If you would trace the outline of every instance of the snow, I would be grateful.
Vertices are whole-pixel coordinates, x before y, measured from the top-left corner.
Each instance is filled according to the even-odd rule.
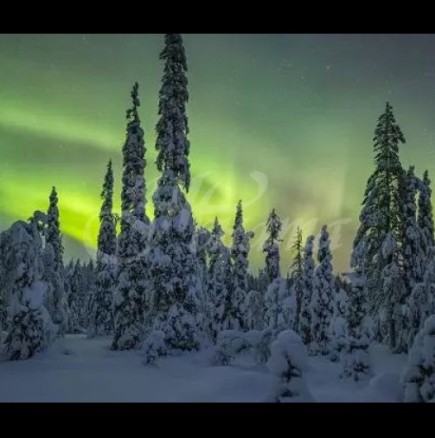
[[[27,303],[28,307],[33,310],[37,310],[42,307],[44,298],[48,288],[46,283],[38,281],[33,284],[31,288],[27,287],[23,289],[22,298],[23,302]]]
[[[265,364],[257,364],[253,361],[236,361],[229,366],[213,366],[213,350],[187,353],[177,356],[160,358],[152,365],[144,366],[143,353],[139,351],[110,351],[110,338],[87,339],[85,335],[67,335],[64,339],[58,340],[48,351],[36,354],[32,359],[24,361],[0,362],[0,402],[236,402],[261,402],[270,401],[270,396],[279,384],[279,379],[269,372]],[[375,377],[357,382],[347,379],[340,379],[341,366],[323,357],[308,357],[308,363],[304,373],[304,378],[309,391],[316,402],[398,402],[394,375],[400,375],[406,362],[406,355],[391,355],[384,346],[372,346],[369,352]]]
[[[386,372],[379,375],[373,378],[370,382],[370,389],[380,397],[384,397],[386,401],[395,401],[399,402],[402,401],[402,391],[400,382],[400,378],[399,374],[395,373],[390,373]]]
[[[372,379],[368,378],[356,382],[351,379],[341,379],[339,376],[342,370],[341,365],[330,361],[325,357],[309,357],[309,364],[305,376],[309,388],[314,398],[318,402],[399,402],[396,392],[397,388],[392,388],[392,383],[387,384],[385,374],[400,376],[401,371],[405,365],[407,356],[403,354],[397,355],[390,354],[387,347],[380,345],[374,345],[369,348],[371,366],[373,373]]]
[[[403,373],[402,380],[404,388],[404,400],[408,402],[435,402],[435,315],[432,315],[425,321],[423,329],[417,335],[409,355],[407,365]]]
[[[306,370],[307,354],[306,346],[302,342],[298,335],[292,331],[288,330],[289,331],[284,331],[279,334],[277,340],[271,346],[271,356],[268,363],[269,370],[278,376],[285,375],[288,371],[288,362],[297,369],[302,370]]]
[[[211,365],[211,350],[160,359],[154,366],[143,366],[140,352],[130,351],[119,352],[109,350],[110,339],[106,338],[87,339],[81,335],[66,335],[64,342],[58,341],[49,352],[35,356],[32,360],[26,361],[0,363],[0,401],[17,402],[21,401],[38,402],[206,402],[210,401],[223,402],[261,402],[265,400],[269,389],[274,383],[274,377],[268,373],[241,367],[218,367]]]
[[[304,374],[307,366],[308,357],[307,348],[303,343],[300,337],[293,330],[287,330],[280,333],[275,341],[271,345],[271,353],[267,365],[268,369],[280,379],[281,384],[276,387],[275,396],[272,396],[270,401],[283,402],[310,402],[314,401],[312,396],[307,387]]]

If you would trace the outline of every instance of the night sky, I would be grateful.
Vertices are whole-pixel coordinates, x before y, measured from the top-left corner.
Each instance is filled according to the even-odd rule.
[[[188,110],[190,124],[192,187],[188,197],[198,224],[210,226],[215,216],[219,217],[229,239],[237,201],[244,200],[246,227],[256,232],[251,253],[251,265],[258,268],[263,261],[264,222],[273,206],[284,221],[283,244],[283,269],[287,270],[291,244],[298,224],[305,233],[317,233],[324,222],[331,225],[336,270],[346,269],[366,181],[373,167],[372,138],[377,119],[389,99],[407,141],[400,154],[404,165],[415,164],[418,176],[427,168],[435,181],[435,35],[184,35],[189,67],[190,100]],[[0,35],[0,227],[5,228],[15,219],[27,219],[35,209],[46,210],[52,184],[57,187],[67,259],[72,256],[89,257],[95,247],[100,203],[99,195],[107,161],[113,158],[117,187],[115,205],[119,208],[122,145],[125,137],[125,111],[130,104],[130,89],[135,80],[140,83],[141,115],[147,150],[148,215],[152,216],[152,194],[158,174],[155,168],[154,132],[162,66],[158,56],[163,46],[163,35]]]

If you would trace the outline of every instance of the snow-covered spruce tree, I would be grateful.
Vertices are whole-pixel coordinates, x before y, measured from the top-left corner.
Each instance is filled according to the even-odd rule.
[[[246,338],[247,333],[236,330],[223,330],[217,336],[215,344],[215,350],[213,360],[214,365],[229,365],[233,359],[234,359],[239,355],[246,352],[250,349],[250,344]]]
[[[165,39],[165,46],[159,58],[165,61],[163,80],[159,95],[159,120],[156,127],[157,135],[156,147],[158,154],[156,164],[162,175],[159,180],[157,189],[153,197],[155,210],[150,258],[153,295],[153,313],[154,319],[153,330],[164,332],[168,353],[172,350],[194,350],[199,348],[204,327],[198,322],[202,320],[198,314],[204,304],[199,267],[192,243],[194,228],[191,208],[179,186],[179,183],[188,191],[190,184],[188,128],[186,112],[186,104],[188,100],[187,81],[187,64],[182,39],[179,34],[166,34]],[[148,343],[152,337],[152,332],[144,344],[144,351],[148,351]]]
[[[186,198],[179,188],[174,175],[171,170],[166,170],[158,183],[158,188],[153,197],[155,208],[155,215],[151,251],[151,268],[153,288],[153,298],[154,330],[163,331],[166,335],[166,343],[174,350],[193,350],[198,348],[200,343],[199,339],[201,328],[198,323],[198,313],[202,306],[202,297],[201,282],[196,255],[192,250],[192,240],[194,228],[191,210]],[[176,313],[185,323],[176,330],[172,326],[177,320]]]
[[[207,245],[207,250],[209,261],[207,280],[207,307],[206,305],[208,331],[213,343],[218,333],[223,330],[225,326],[226,314],[228,308],[229,292],[231,289],[231,263],[229,250],[224,245],[221,240],[224,233],[216,217],[214,223]]]
[[[402,310],[405,314],[404,319],[405,324],[403,330],[407,332],[405,336],[407,345],[412,346],[413,338],[420,329],[420,324],[419,315],[419,305],[424,306],[425,296],[424,290],[422,287],[423,279],[428,262],[427,245],[427,235],[417,222],[417,211],[416,198],[419,182],[414,173],[414,167],[410,167],[408,171],[402,175],[402,202],[401,206],[402,244],[401,250],[403,275],[405,290],[402,300]],[[402,347],[398,349],[402,351],[407,351],[406,347]]]
[[[82,332],[79,324],[80,302],[79,296],[80,292],[79,290],[81,282],[80,273],[80,263],[78,259],[75,263],[72,261],[65,267],[65,291],[68,304],[68,326],[67,333],[73,334]]]
[[[83,266],[84,283],[85,285],[84,289],[84,294],[82,298],[83,302],[83,309],[80,315],[80,323],[82,327],[84,327],[86,332],[92,336],[92,322],[93,318],[95,306],[96,267],[92,258],[88,263]]]
[[[389,233],[385,238],[382,247],[382,257],[390,262],[385,265],[382,274],[382,292],[386,299],[383,305],[384,313],[383,313],[385,320],[380,322],[384,325],[385,339],[389,346],[392,352],[397,353],[407,352],[408,344],[408,330],[409,325],[408,312],[406,306],[406,286],[400,264],[400,250],[393,234]]]
[[[94,261],[90,260],[86,263],[81,263],[81,284],[80,305],[79,320],[81,327],[87,330],[89,321],[90,313],[92,307],[94,288],[94,278],[90,277],[93,270],[93,262]]]
[[[425,271],[422,282],[415,285],[407,302],[408,316],[409,320],[408,337],[408,348],[410,349],[414,343],[414,339],[417,334],[423,327],[425,320],[434,313],[435,307],[435,258],[433,254],[434,248],[428,257],[428,261],[426,264]]]
[[[423,319],[427,319],[428,315],[435,314],[435,245],[429,254],[428,258],[428,262],[426,265],[425,273],[423,279],[423,283],[425,287],[426,291],[428,306],[426,317]]]
[[[314,273],[313,286],[313,292],[311,302],[311,327],[312,341],[309,347],[311,353],[325,355],[329,354],[330,350],[329,327],[331,322],[333,311],[333,300],[335,292],[335,282],[333,273],[332,256],[330,249],[330,239],[327,226],[323,226],[320,234],[318,254],[317,258],[319,263]]]
[[[191,250],[195,257],[195,263],[200,285],[199,286],[201,292],[199,296],[199,305],[197,309],[196,320],[197,323],[203,330],[204,339],[210,340],[210,300],[208,296],[208,250],[207,252],[208,243],[211,237],[211,233],[207,228],[198,226],[196,221],[194,221],[194,231],[192,239]]]
[[[364,273],[360,269],[350,274],[351,286],[351,291],[348,297],[348,305],[346,311],[346,332],[345,341],[341,353],[341,360],[343,368],[342,377],[350,378],[356,381],[360,380],[370,374],[370,366],[368,350],[370,341],[366,326],[367,306],[367,296],[366,281]],[[361,245],[358,250],[364,250]]]
[[[407,298],[416,284],[422,282],[425,266],[427,262],[422,240],[422,231],[417,223],[417,210],[416,199],[418,183],[417,179],[414,174],[414,168],[412,165],[405,174],[404,171],[401,182],[401,204],[402,248],[401,248],[403,271]]]
[[[331,321],[329,327],[329,337],[331,341],[330,358],[333,362],[339,360],[342,352],[346,344],[346,319],[348,304],[348,295],[344,287],[339,287],[338,292],[334,294],[333,305],[333,312]]]
[[[206,324],[209,337],[214,341],[215,339],[216,333],[214,329],[214,324],[215,302],[218,294],[222,288],[216,282],[216,270],[221,252],[220,252],[222,244],[221,238],[224,234],[217,217],[216,217],[208,239],[205,246],[206,253],[206,257],[209,261],[207,268],[205,293],[206,301],[205,307],[206,317]]]
[[[211,238],[211,232],[203,227],[197,227],[195,223],[195,230],[193,238],[193,249],[196,255],[197,261],[199,267],[199,271],[201,286],[204,291],[207,291],[208,277],[207,254],[208,243]]]
[[[55,255],[53,247],[50,243],[46,243],[42,253],[42,281],[46,284],[47,290],[44,295],[44,304],[48,311],[53,321],[56,325],[56,331],[58,335],[64,335],[68,330],[68,325],[64,328],[61,322],[61,317],[64,317],[63,313],[64,309],[67,313],[68,309],[63,306],[59,306],[57,292],[61,291],[65,295],[64,284],[60,284],[62,280],[59,273],[55,267]],[[67,321],[68,312],[65,318],[63,319],[66,323]],[[67,301],[66,295],[65,300]]]
[[[74,262],[72,259],[65,265],[64,272],[64,287],[65,293],[68,303],[68,308],[69,306],[69,298],[68,300],[70,290],[71,288],[71,281],[73,273],[74,267]]]
[[[282,278],[276,278],[269,286],[264,297],[265,305],[265,328],[271,330],[275,337],[280,332],[289,329],[294,326],[294,322],[296,310],[296,301],[294,296],[290,293],[288,281]]]
[[[429,256],[434,245],[434,229],[433,212],[431,198],[432,191],[431,188],[431,183],[428,171],[426,170],[421,181],[419,181],[418,188],[418,212],[417,221],[422,233],[422,243],[426,256]]]
[[[314,241],[315,237],[311,235],[306,239],[305,246],[303,252],[303,260],[302,264],[303,268],[303,285],[299,323],[299,327],[298,331],[305,345],[309,346],[312,340],[312,331],[311,326],[312,322],[311,311],[311,306],[314,284],[314,278],[315,264],[313,254]]]
[[[187,135],[189,131],[186,107],[189,97],[187,88],[188,84],[187,71],[187,61],[182,38],[180,34],[165,34],[165,46],[159,57],[164,61],[164,71],[159,96],[159,108],[158,113],[160,117],[156,127],[157,135],[156,147],[158,154],[156,164],[159,171],[163,172],[168,169],[172,171],[175,181],[179,183],[188,191],[190,186],[190,165],[188,160],[190,145]]]
[[[59,211],[58,206],[58,195],[54,186],[49,197],[49,206],[47,214],[47,223],[45,235],[47,243],[51,243],[54,251],[56,268],[60,270],[63,265],[63,250],[62,237],[60,231]]]
[[[420,248],[419,255],[424,258],[424,266],[423,279],[415,284],[407,301],[409,322],[408,333],[408,348],[412,347],[416,335],[423,327],[423,323],[429,316],[435,312],[435,258],[433,214],[432,210],[430,181],[428,171],[425,171],[422,180],[417,180],[418,200],[418,205],[417,222],[420,240]]]
[[[286,329],[291,329],[291,330],[295,327],[295,323],[297,308],[296,296],[292,290],[292,284],[291,279],[287,278],[282,280],[284,284],[283,288],[285,296],[282,302],[283,309],[283,313]]]
[[[47,284],[42,281],[42,241],[35,222],[26,223],[22,221],[18,221],[0,235],[0,252],[3,256],[1,263],[3,267],[2,272],[6,275],[2,279],[4,287],[8,289],[7,294],[10,298],[7,320],[7,335],[4,343],[7,356],[10,360],[17,360],[30,358],[36,353],[46,348],[52,340],[52,321],[43,304],[44,296],[47,291]]]
[[[382,254],[382,248],[386,234],[390,234],[400,243],[400,202],[399,183],[403,173],[399,157],[399,143],[405,143],[404,136],[394,117],[392,106],[387,102],[384,113],[380,116],[375,131],[374,139],[375,169],[373,173],[369,178],[364,195],[363,206],[360,216],[360,225],[354,243],[351,265],[355,270],[360,269],[364,270],[367,283],[369,304],[370,311],[374,314],[378,313],[385,303],[390,302],[390,297],[384,295],[383,280],[383,274],[384,268],[392,263],[391,257],[385,258]],[[359,244],[365,247],[364,251],[358,251]]]
[[[264,296],[262,293],[255,290],[251,290],[247,296],[247,326],[248,330],[263,330],[264,326],[265,314],[265,305]]]
[[[435,317],[433,314],[425,321],[423,329],[418,333],[408,357],[408,361],[402,377],[402,382],[404,390],[404,402],[435,402]]]
[[[312,396],[308,390],[303,375],[305,369],[307,365],[307,349],[298,335],[291,330],[287,330],[280,333],[275,341],[271,344],[271,354],[267,364],[270,371],[280,379],[280,383],[273,397],[273,401],[278,403],[289,402],[310,402],[314,401]]]
[[[435,312],[435,258],[434,227],[431,197],[432,192],[428,171],[425,170],[422,180],[418,180],[418,208],[417,221],[420,232],[422,249],[426,258],[424,270],[423,281],[415,286],[408,301],[411,326],[409,336],[409,346],[411,347],[415,334],[423,327],[423,324],[427,317]]]
[[[219,250],[219,257],[216,262],[213,272],[213,276],[210,277],[211,285],[209,291],[210,297],[212,297],[211,320],[211,332],[212,340],[215,341],[218,334],[223,330],[230,329],[234,325],[229,311],[230,305],[230,294],[232,286],[232,274],[233,274],[230,254],[230,250],[222,244]]]
[[[90,272],[91,265],[82,264],[78,258],[75,263],[71,263],[66,270],[66,277],[65,290],[67,294],[68,306],[69,310],[68,317],[68,333],[85,333],[88,327],[89,315],[90,295],[92,295],[94,275],[94,272]]]
[[[271,330],[275,337],[281,331],[292,328],[292,324],[294,323],[295,303],[290,295],[289,282],[281,277],[280,272],[280,256],[278,243],[280,240],[279,236],[282,225],[281,220],[273,209],[267,221],[267,230],[269,234],[262,251],[266,253],[266,264],[264,272],[268,281],[268,285],[264,296],[265,308],[265,328]]]
[[[213,285],[213,281],[211,280],[215,274],[215,269],[221,254],[221,249],[223,244],[221,240],[224,234],[224,232],[219,222],[217,217],[216,217],[206,245],[206,249],[209,260],[208,271],[207,276],[208,290],[207,294]]]
[[[143,334],[145,315],[148,311],[149,301],[148,293],[149,289],[149,268],[148,251],[149,221],[145,213],[146,191],[144,173],[146,163],[145,158],[145,150],[144,133],[141,127],[138,111],[140,104],[138,93],[138,84],[135,83],[131,92],[132,106],[126,113],[127,122],[126,135],[126,140],[123,147],[123,164],[121,206],[122,210],[121,221],[121,228],[118,242],[117,255],[119,266],[118,283],[114,299],[114,336],[112,348],[116,350],[123,350],[134,349],[140,346]]]
[[[79,332],[85,332],[87,327],[87,319],[88,297],[90,293],[91,288],[90,287],[89,277],[87,274],[87,266],[83,263],[77,260],[76,267],[77,271],[76,276],[77,287],[76,300],[76,308],[77,310],[75,314],[77,319],[77,325]]]
[[[280,277],[280,264],[279,243],[280,241],[279,236],[282,227],[282,223],[278,215],[276,213],[274,208],[268,218],[267,223],[267,227],[268,237],[264,245],[263,250],[266,254],[266,264],[265,271],[267,275],[269,280],[269,284],[273,282],[276,278]]]
[[[215,353],[213,359],[214,365],[227,365],[240,354],[249,352],[257,363],[266,363],[270,356],[270,346],[272,339],[272,333],[268,330],[261,331],[257,330],[250,330],[246,332],[242,332],[237,330],[224,330],[218,334],[215,345]]]
[[[58,326],[58,334],[63,335],[67,329],[68,305],[64,290],[64,273],[62,236],[60,231],[60,227],[58,203],[58,196],[55,187],[53,187],[49,199],[49,206],[46,219],[44,259],[44,279],[48,284],[49,289],[46,298],[46,306],[54,323]]]
[[[421,329],[424,322],[431,313],[431,304],[427,286],[423,281],[415,286],[408,300],[407,306],[408,310],[409,326],[407,332],[408,351],[412,346],[416,335]]]
[[[0,350],[1,352],[1,347],[3,344],[3,331],[5,330],[6,326],[7,308],[6,301],[6,297],[4,293],[3,294],[4,290],[0,290]],[[1,281],[3,277],[0,277],[0,281]]]
[[[296,311],[294,321],[294,325],[293,329],[297,334],[299,332],[302,301],[304,290],[303,252],[302,237],[302,232],[300,228],[298,228],[296,238],[294,243],[292,247],[292,251],[294,255],[293,261],[291,267],[291,278],[292,282],[291,289],[291,294],[294,295],[296,302]]]
[[[241,330],[246,330],[247,304],[247,277],[249,264],[248,257],[250,246],[250,239],[255,235],[251,232],[246,232],[243,223],[243,217],[242,202],[238,201],[232,237],[231,257],[233,262],[233,281],[228,306],[227,317],[230,323],[228,329]]]
[[[258,276],[251,272],[249,272],[247,278],[247,282],[248,290],[259,290],[259,287]]]
[[[113,192],[114,180],[111,159],[108,164],[101,194],[103,202],[100,212],[100,228],[98,238],[97,263],[95,286],[95,297],[91,322],[88,333],[91,336],[105,336],[113,334],[114,327],[113,318],[113,299],[116,289],[117,271],[116,248],[116,221],[113,212]]]
[[[0,351],[2,350],[3,340],[3,334],[6,327],[7,308],[7,304],[9,300],[8,296],[8,292],[5,283],[5,279],[6,273],[3,266],[0,261]]]
[[[253,287],[249,287],[252,289],[257,290],[263,294],[263,296],[266,292],[269,284],[269,277],[266,272],[265,269],[260,269],[258,275],[255,280],[255,286]]]

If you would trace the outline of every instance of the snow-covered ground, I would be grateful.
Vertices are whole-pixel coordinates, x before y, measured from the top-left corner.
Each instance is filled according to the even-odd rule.
[[[139,352],[115,352],[109,350],[110,339],[88,339],[82,335],[71,335],[58,342],[48,351],[29,360],[0,363],[0,402],[216,402],[262,402],[268,400],[277,382],[277,378],[268,371],[265,365],[257,365],[243,359],[231,366],[212,366],[212,351],[186,354],[182,356],[160,359],[155,366],[144,366]],[[322,358],[310,358],[305,376],[309,390],[317,402],[399,402],[398,379],[406,359],[403,355],[390,355],[382,346],[374,346],[370,352],[375,379],[357,383],[339,378],[340,366]]]

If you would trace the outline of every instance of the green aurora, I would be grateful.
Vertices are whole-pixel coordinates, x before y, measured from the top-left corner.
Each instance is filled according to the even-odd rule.
[[[188,109],[190,124],[192,187],[188,197],[198,224],[210,226],[215,216],[219,216],[229,243],[237,200],[243,199],[246,228],[256,231],[251,253],[251,265],[255,268],[262,266],[265,219],[274,206],[283,220],[282,267],[286,272],[291,256],[289,251],[298,225],[305,233],[318,233],[323,222],[331,225],[336,270],[346,269],[366,181],[372,169],[372,137],[377,118],[389,99],[408,142],[400,152],[404,165],[415,164],[419,176],[427,168],[435,181],[434,139],[435,35],[184,35],[189,65],[190,100]],[[152,195],[158,175],[155,167],[154,132],[162,66],[158,56],[163,44],[163,35],[17,35],[0,35],[0,225],[3,229],[16,219],[27,219],[33,211],[46,209],[51,186],[58,189],[62,231],[65,237],[66,257],[89,257],[95,248],[100,204],[99,195],[107,161],[113,158],[117,191],[115,206],[119,209],[121,150],[125,133],[125,116],[132,84],[138,80],[142,105],[140,111],[147,149],[147,213],[152,216]]]

